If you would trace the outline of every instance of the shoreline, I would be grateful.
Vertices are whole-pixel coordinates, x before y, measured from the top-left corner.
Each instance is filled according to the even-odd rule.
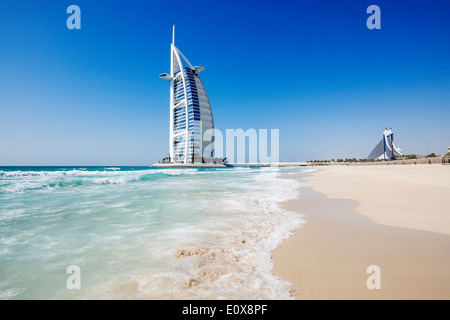
[[[346,166],[335,168],[326,167],[311,173],[302,173],[284,176],[290,179],[295,179],[305,184],[297,198],[281,203],[284,209],[301,213],[306,222],[299,227],[290,238],[285,239],[272,253],[274,263],[273,274],[291,283],[291,293],[295,299],[313,299],[317,300],[336,299],[342,300],[389,299],[450,299],[450,237],[449,216],[443,216],[448,201],[443,195],[450,190],[450,183],[440,176],[443,166],[426,166],[418,171],[418,167],[401,166],[379,167]],[[378,265],[381,271],[381,290],[369,290],[366,285],[369,274],[366,267]],[[416,197],[443,189],[431,198],[434,206],[424,215],[420,204],[431,205],[429,197]],[[391,215],[381,214],[371,199],[377,199],[380,204],[387,207]],[[408,211],[400,211],[393,215],[395,207],[393,201],[410,207]],[[397,192],[407,192],[404,196],[395,196]],[[379,195],[392,194],[380,200]],[[425,179],[417,181],[420,176]]]

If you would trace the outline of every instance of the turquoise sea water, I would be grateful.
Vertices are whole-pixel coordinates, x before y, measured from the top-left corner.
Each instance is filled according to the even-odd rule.
[[[300,169],[265,168],[167,169],[140,167],[69,167],[61,168],[47,167],[0,167],[0,299],[286,299],[290,298],[287,283],[272,275],[271,251],[302,222],[299,214],[280,209],[279,202],[297,197],[301,185],[297,181],[280,177],[284,173],[296,172]],[[67,288],[67,268],[72,265],[79,266],[81,289]]]

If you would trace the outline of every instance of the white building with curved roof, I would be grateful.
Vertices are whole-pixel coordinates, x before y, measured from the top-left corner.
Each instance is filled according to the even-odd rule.
[[[381,140],[375,147],[369,155],[367,159],[384,160],[394,160],[398,158],[402,157],[402,153],[401,149],[395,146],[394,141],[394,137],[392,129],[387,129],[383,132],[383,136]]]

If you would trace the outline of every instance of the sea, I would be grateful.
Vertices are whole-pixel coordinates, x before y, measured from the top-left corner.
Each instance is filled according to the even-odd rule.
[[[301,182],[288,178],[290,174],[306,169],[269,167],[201,168],[101,167],[0,167],[0,299],[244,299],[291,299],[288,282],[272,275],[273,263],[270,253],[303,222],[301,214],[283,209],[280,202],[296,198],[302,187]]]

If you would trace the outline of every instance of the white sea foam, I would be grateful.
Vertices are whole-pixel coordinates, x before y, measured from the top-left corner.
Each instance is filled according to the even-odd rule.
[[[18,288],[9,288],[11,289],[1,290],[0,291],[0,300],[12,299],[19,295],[22,290]],[[0,284],[0,289],[1,287],[1,282]]]
[[[183,224],[176,228],[172,228],[170,233],[162,235],[165,243],[173,245],[159,253],[171,261],[173,269],[169,271],[165,269],[148,270],[143,274],[135,275],[125,281],[115,280],[102,288],[117,298],[196,299],[291,299],[287,283],[272,274],[271,252],[302,222],[300,215],[280,208],[280,202],[295,198],[301,185],[296,180],[280,179],[278,172],[272,170],[252,177],[251,191],[242,193],[230,193],[228,197],[216,199],[214,207],[209,208],[210,219],[206,219],[194,225]],[[235,183],[231,180],[225,183],[232,189]],[[162,246],[156,242],[154,246]]]
[[[1,171],[2,177],[6,178],[27,177],[56,177],[79,176],[87,177],[92,176],[112,176],[125,175],[134,173],[139,174],[152,174],[163,173],[169,175],[180,175],[184,174],[189,175],[194,174],[198,172],[198,170],[194,168],[178,169],[153,169],[134,171],[123,171],[115,170],[121,168],[110,169],[106,168],[105,171],[88,171],[80,169],[75,169],[62,171],[24,171],[20,170],[14,171]]]
[[[15,219],[19,217],[22,217],[25,212],[25,209],[21,208],[17,209],[4,210],[0,211],[0,221],[3,220],[8,220]]]
[[[295,198],[301,185],[294,180],[280,178],[281,173],[290,171],[277,168],[247,168],[202,170],[188,169],[109,170],[99,171],[78,169],[48,172],[8,172],[9,185],[0,189],[0,200],[3,206],[0,215],[1,242],[5,250],[0,252],[0,268],[11,281],[0,287],[0,293],[10,298],[74,298],[70,293],[54,286],[59,281],[64,284],[66,280],[64,273],[54,273],[72,264],[80,265],[83,273],[83,289],[75,298],[128,299],[152,298],[157,299],[290,299],[288,284],[272,275],[271,251],[302,222],[300,214],[281,209],[280,202]],[[28,285],[37,279],[50,282],[38,292]],[[7,197],[4,188],[15,188],[16,199]],[[13,288],[24,288],[18,292]]]
[[[161,174],[168,176],[193,175],[197,173],[197,169],[153,169],[134,171],[125,171],[115,170],[121,168],[114,168],[114,170],[92,171],[77,169],[62,171],[12,171],[2,172],[2,177],[6,183],[0,185],[0,193],[11,193],[18,194],[31,191],[45,192],[63,188],[78,187],[84,185],[102,185],[123,184],[139,182],[142,180],[150,179],[154,176]]]

